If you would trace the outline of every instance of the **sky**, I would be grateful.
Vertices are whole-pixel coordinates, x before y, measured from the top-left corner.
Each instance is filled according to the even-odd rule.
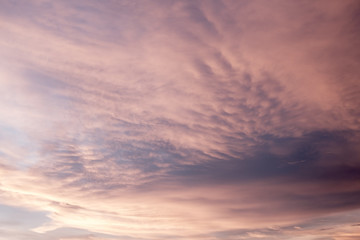
[[[251,0],[154,0],[150,1],[130,0],[0,0],[0,240],[318,240],[360,240],[360,2],[356,0]]]

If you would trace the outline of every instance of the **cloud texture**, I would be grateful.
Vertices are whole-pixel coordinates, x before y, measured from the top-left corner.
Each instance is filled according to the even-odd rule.
[[[153,240],[158,239],[231,240],[240,239],[347,240],[360,238],[360,129],[359,40],[360,6],[358,1],[245,1],[161,1],[46,1],[0,0],[0,131],[0,209],[4,217],[0,216],[0,239],[100,240],[107,239]],[[31,225],[28,219],[37,219]]]

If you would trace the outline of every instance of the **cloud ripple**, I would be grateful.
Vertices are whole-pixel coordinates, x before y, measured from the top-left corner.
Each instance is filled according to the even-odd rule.
[[[359,105],[360,101],[358,36],[359,4],[355,1],[222,1],[93,1],[43,1],[2,1],[0,13],[0,54],[3,64],[0,68],[0,128],[0,203],[46,213],[50,221],[16,233],[24,239],[207,239],[327,239],[342,240],[359,238],[358,213],[360,198]],[[17,239],[14,233],[0,228],[6,239]]]

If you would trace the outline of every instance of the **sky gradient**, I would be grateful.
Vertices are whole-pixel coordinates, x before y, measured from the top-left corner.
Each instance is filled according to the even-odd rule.
[[[360,240],[360,2],[355,0],[301,0],[297,1],[263,0],[190,0],[186,1],[90,0],[0,0],[0,240],[320,240]]]

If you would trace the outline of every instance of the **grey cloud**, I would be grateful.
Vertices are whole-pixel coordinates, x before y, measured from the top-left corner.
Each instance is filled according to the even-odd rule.
[[[281,138],[269,135],[264,135],[255,143],[253,148],[249,148],[248,156],[236,158],[224,155],[222,159],[213,159],[204,165],[209,171],[212,168],[214,172],[209,172],[208,176],[214,177],[223,175],[224,179],[241,179],[245,180],[248,178],[253,179],[287,175],[299,180],[314,179],[334,180],[347,179],[351,180],[355,176],[359,166],[357,161],[359,157],[357,147],[358,141],[356,140],[359,133],[350,131],[321,132],[320,131],[307,134],[300,137],[293,137]],[[228,140],[236,141],[236,136]],[[339,176],[333,174],[338,171]],[[348,171],[347,175],[341,172]],[[350,171],[355,171],[353,176]],[[211,179],[205,178],[205,182]],[[200,178],[205,177],[200,174]],[[183,171],[187,172],[188,168]],[[198,166],[201,168],[202,164]]]

